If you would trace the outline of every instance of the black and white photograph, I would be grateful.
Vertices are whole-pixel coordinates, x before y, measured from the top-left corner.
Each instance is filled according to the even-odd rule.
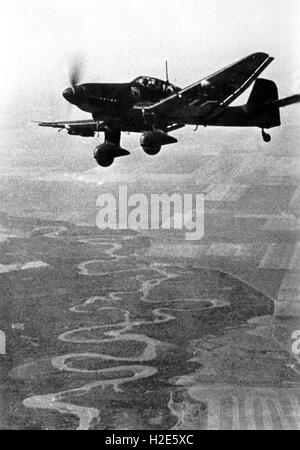
[[[102,430],[106,448],[172,445],[199,446],[199,433],[211,430],[300,430],[300,0],[3,0],[0,11],[0,430]]]

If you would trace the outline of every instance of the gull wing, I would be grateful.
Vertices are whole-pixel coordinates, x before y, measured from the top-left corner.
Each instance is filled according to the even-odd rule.
[[[183,89],[171,96],[153,105],[143,108],[144,114],[156,114],[167,115],[176,111],[177,114],[180,109],[186,110],[189,106],[194,107],[203,107],[203,114],[210,117],[212,113],[220,113],[250,86],[253,82],[274,59],[267,54],[262,52],[252,54],[221,70]]]

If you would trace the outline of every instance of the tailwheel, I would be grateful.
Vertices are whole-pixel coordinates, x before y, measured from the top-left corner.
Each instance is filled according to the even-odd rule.
[[[271,141],[271,137],[270,134],[266,133],[263,128],[262,130],[262,135],[264,142],[269,142]]]

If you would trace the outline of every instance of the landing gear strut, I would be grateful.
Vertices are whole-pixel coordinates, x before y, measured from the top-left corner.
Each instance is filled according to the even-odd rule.
[[[271,136],[262,129],[262,135],[264,142],[270,142],[271,140]]]

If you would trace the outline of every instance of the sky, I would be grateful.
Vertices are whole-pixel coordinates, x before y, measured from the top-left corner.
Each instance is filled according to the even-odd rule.
[[[170,80],[182,87],[191,83],[253,52],[262,51],[269,53],[276,59],[263,75],[276,79],[281,95],[288,95],[300,89],[299,32],[300,0],[101,0],[13,0],[2,3],[0,11],[0,48],[2,61],[0,75],[0,127],[24,126],[29,120],[51,120],[87,118],[87,114],[68,106],[60,94],[68,84],[68,71],[72,60],[81,56],[84,62],[82,82],[129,81],[141,74],[164,78],[164,61],[168,58]]]

